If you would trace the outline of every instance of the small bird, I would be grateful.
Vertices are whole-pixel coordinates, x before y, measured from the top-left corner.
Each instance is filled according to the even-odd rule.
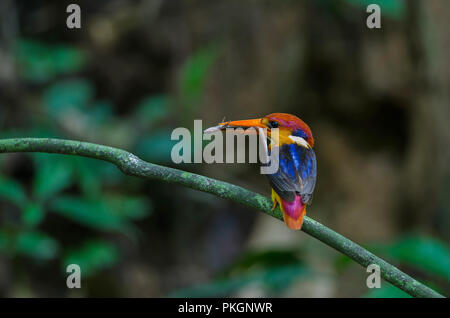
[[[284,222],[290,229],[297,230],[301,229],[306,211],[306,206],[311,203],[316,181],[317,171],[316,157],[313,149],[314,141],[311,130],[306,123],[296,116],[284,113],[272,113],[262,118],[246,120],[232,121],[220,123],[218,127],[222,129],[229,128],[267,128],[267,138],[275,142],[272,146],[269,144],[269,152],[275,147],[279,147],[279,168],[276,173],[267,175],[272,191],[273,210],[279,205],[283,214]],[[271,138],[271,129],[278,128],[279,132],[278,143]],[[262,130],[257,130],[260,134]]]

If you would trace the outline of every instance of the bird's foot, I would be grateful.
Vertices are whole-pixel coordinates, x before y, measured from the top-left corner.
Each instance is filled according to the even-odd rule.
[[[273,200],[273,201],[272,209],[270,210],[274,211],[278,203],[276,200]]]

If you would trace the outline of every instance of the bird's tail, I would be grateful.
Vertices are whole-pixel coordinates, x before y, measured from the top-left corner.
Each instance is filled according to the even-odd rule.
[[[272,200],[274,203],[274,207],[279,204],[282,212],[285,224],[291,229],[296,230],[300,230],[302,226],[304,217],[306,213],[306,205],[302,203],[302,199],[300,195],[296,195],[295,200],[291,202],[283,200],[273,189],[272,191]]]

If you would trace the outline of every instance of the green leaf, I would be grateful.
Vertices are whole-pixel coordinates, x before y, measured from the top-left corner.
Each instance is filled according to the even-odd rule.
[[[37,259],[44,260],[48,260],[52,259],[57,255],[59,248],[57,241],[45,234],[37,231],[30,232],[23,232],[19,233],[15,240],[15,251],[20,254],[21,254]]]
[[[19,74],[24,78],[33,82],[44,82],[49,80],[60,74],[65,74],[78,71],[85,65],[86,59],[86,53],[82,50],[73,46],[67,45],[51,45],[36,41],[22,39],[17,42],[15,50],[19,68]]]
[[[33,181],[33,194],[37,199],[44,200],[49,198],[69,186],[72,182],[72,166],[69,158],[65,158],[60,156],[56,158],[48,155],[34,154],[35,161],[37,166],[36,169],[36,175]]]
[[[97,101],[90,107],[89,112],[89,119],[96,125],[100,125],[105,124],[109,119],[110,121],[113,117],[113,111],[114,107],[111,101],[105,100],[99,100],[101,101]]]
[[[171,157],[171,153],[173,146],[179,141],[171,140],[171,131],[167,130],[163,130],[154,132],[150,135],[145,136],[140,139],[135,147],[135,151],[141,156],[150,161],[162,163],[168,163],[172,162]]]
[[[421,236],[412,235],[399,240],[390,245],[386,246],[385,250],[388,256],[395,260],[425,271],[429,273],[443,277],[450,281],[450,249],[444,243],[434,239]]]
[[[383,281],[382,283],[383,285],[379,288],[373,288],[362,297],[371,298],[413,298],[410,295],[398,288],[394,286]]]
[[[124,177],[124,176],[117,167],[110,163],[89,158],[71,157],[71,164],[74,171],[74,177],[81,188],[84,197],[94,198],[101,195],[101,189],[103,184],[110,185],[117,185]]]
[[[271,291],[275,290],[279,293],[287,288],[295,281],[299,279],[309,272],[305,267],[297,265],[292,265],[290,266],[283,266],[261,271],[239,275],[230,278],[217,280],[210,283],[202,284],[173,292],[169,297],[224,297],[238,291],[247,286],[256,284]]]
[[[151,203],[147,198],[143,197],[128,197],[117,195],[105,198],[114,211],[120,215],[128,218],[136,220],[144,218],[148,216],[152,210],[153,207]]]
[[[58,116],[62,114],[71,108],[76,109],[80,109],[85,108],[93,96],[93,86],[89,81],[81,79],[72,79],[58,82],[49,87],[44,93],[43,97],[49,113]]]
[[[41,204],[34,202],[28,202],[25,206],[23,210],[22,218],[23,222],[26,226],[33,227],[37,226],[41,223],[45,216],[45,212]]]
[[[11,240],[9,234],[5,230],[1,229],[0,230],[0,252],[6,254],[11,254],[10,243],[11,245]]]
[[[214,62],[218,56],[218,50],[216,46],[208,46],[197,51],[188,59],[182,67],[180,78],[180,92],[183,103],[185,105],[190,109],[194,108],[199,103],[204,91],[204,86],[210,69]]]
[[[82,50],[73,46],[63,45],[56,45],[51,47],[52,50],[51,55],[52,60],[54,69],[56,74],[63,74],[72,73],[80,70],[85,65],[86,59],[86,53]]]
[[[123,181],[122,180],[126,178],[124,174],[114,165],[111,163],[107,163],[92,159],[88,165],[89,165],[90,169],[95,168],[99,175],[103,184],[112,185],[116,185]]]
[[[145,122],[146,126],[159,121],[168,117],[170,112],[170,100],[168,96],[162,95],[155,96],[151,96],[144,99],[138,104],[134,117],[139,121]]]
[[[102,176],[102,167],[105,166],[105,162],[101,162],[92,159],[78,158],[73,157],[72,163],[74,170],[74,176],[77,182],[81,188],[84,198],[95,198],[101,196]]]
[[[262,269],[267,269],[284,266],[292,265],[296,265],[303,264],[299,254],[299,251],[294,249],[271,249],[267,250],[253,251],[248,251],[242,256],[235,261],[223,274],[228,275],[245,272],[249,270]]]
[[[406,10],[404,0],[345,0],[349,3],[363,8],[365,12],[368,5],[372,4],[376,4],[380,6],[382,17],[385,13],[389,17],[398,19],[404,17]]]
[[[342,254],[338,254],[335,260],[334,266],[337,272],[340,272],[344,270],[349,266],[355,263],[354,262],[354,261],[347,256]]]
[[[291,283],[299,279],[305,274],[311,272],[303,264],[301,260],[299,250],[295,249],[286,249],[282,250],[274,249],[269,250],[249,251],[239,258],[224,272],[212,282],[191,287],[174,292],[171,296],[178,297],[217,297],[228,296],[251,284],[258,284],[269,293],[274,293],[279,294],[289,287]]]
[[[50,208],[55,212],[77,223],[102,231],[119,231],[125,234],[131,234],[134,229],[132,225],[125,218],[114,211],[112,207],[103,200],[87,200],[73,196],[61,196],[50,201]]]
[[[79,265],[83,276],[90,276],[100,271],[115,265],[119,259],[119,254],[115,246],[108,242],[104,241],[89,241],[79,248],[68,251],[65,256],[63,262],[65,269],[70,264],[75,264]]]
[[[15,204],[20,207],[22,206],[27,199],[27,196],[25,190],[22,185],[14,180],[1,176],[0,177],[0,198],[4,200]]]

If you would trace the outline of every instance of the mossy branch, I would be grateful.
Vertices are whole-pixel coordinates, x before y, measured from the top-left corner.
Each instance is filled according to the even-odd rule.
[[[232,184],[195,174],[146,162],[129,152],[115,148],[91,143],[68,140],[40,138],[17,138],[15,139],[0,139],[0,153],[27,152],[40,152],[81,156],[93,158],[110,162],[114,164],[126,175],[155,179],[170,183],[177,184],[208,193],[243,204],[261,211],[282,221],[282,215],[279,209],[271,211],[271,203],[269,199],[261,195]],[[414,297],[444,297],[441,295],[355,243],[318,222],[306,216],[301,230],[344,254],[365,268],[370,264],[376,264],[380,266],[382,278]]]

